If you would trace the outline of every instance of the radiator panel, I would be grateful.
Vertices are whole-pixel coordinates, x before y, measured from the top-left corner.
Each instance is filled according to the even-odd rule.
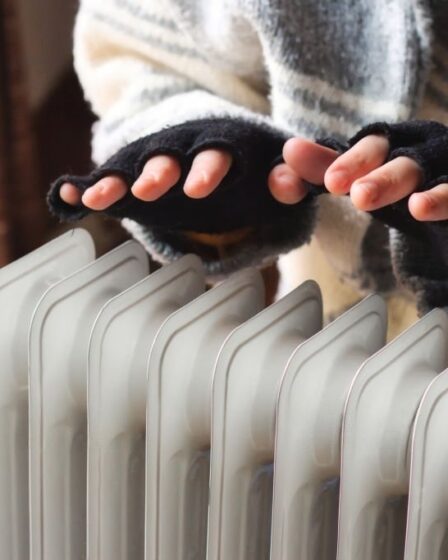
[[[383,301],[377,296],[371,296],[353,308],[300,346],[291,357],[283,379],[279,395],[276,430],[276,462],[274,488],[274,506],[272,540],[272,557],[277,559],[318,558],[322,560],[334,560],[336,556],[336,543],[340,465],[340,435],[345,403],[350,387],[358,369],[365,360],[384,345],[387,326],[386,308]]]
[[[204,273],[197,257],[188,256],[148,276],[147,255],[136,242],[128,242],[95,262],[92,240],[83,230],[74,230],[0,271],[0,370],[0,539],[4,560],[228,560],[445,560],[448,555],[448,493],[445,482],[448,465],[448,315],[440,309],[431,312],[386,346],[386,308],[380,297],[370,296],[322,330],[321,292],[315,282],[307,282],[264,310],[264,290],[259,272],[244,270],[204,293]]]
[[[434,310],[363,364],[354,381],[348,399],[344,418],[342,456],[340,514],[339,523],[338,558],[348,560],[362,558],[369,560],[380,558],[391,560],[404,556],[406,501],[409,489],[409,467],[412,424],[420,401],[428,385],[447,365],[448,317],[442,310]]]
[[[102,306],[111,298],[148,274],[148,260],[142,248],[135,242],[128,242],[56,284],[46,292],[40,301],[32,320],[30,331],[30,487],[31,559],[36,560],[71,560],[82,558],[86,553],[87,407],[87,353],[91,329]]]
[[[228,558],[254,560],[258,558],[266,558],[269,554],[272,483],[272,466],[274,455],[275,410],[279,387],[287,361],[295,348],[322,327],[322,313],[320,291],[315,283],[307,282],[232,333],[218,356],[213,394],[211,490],[208,557],[215,560]]]
[[[147,466],[147,499],[146,544],[147,558],[205,558],[209,469],[207,456],[210,443],[210,407],[214,365],[217,353],[230,332],[262,308],[264,299],[261,277],[256,271],[246,270],[235,275],[169,317],[154,340],[148,367]],[[191,533],[189,519],[197,520],[197,530]],[[194,472],[199,477],[193,481]]]
[[[90,558],[113,560],[144,557],[145,456],[147,364],[151,347],[158,331],[168,316],[202,293],[205,288],[202,266],[197,258],[190,255],[148,276],[111,300],[103,307],[95,323],[90,341],[88,370],[89,384],[88,478],[89,482],[88,505],[88,554]]]
[[[448,529],[446,521],[448,514],[448,488],[445,482],[448,471],[448,441],[447,437],[448,415],[448,370],[437,376],[428,387],[420,404],[414,424],[411,461],[409,503],[405,556],[405,560],[416,560],[420,558],[448,558]]]
[[[0,540],[4,557],[13,560],[24,560],[29,558],[29,542],[28,457],[28,342],[29,324],[38,301],[50,286],[94,259],[94,249],[92,240],[85,230],[77,229],[64,235],[17,261],[0,270],[0,303],[2,311],[0,318],[0,477]]]

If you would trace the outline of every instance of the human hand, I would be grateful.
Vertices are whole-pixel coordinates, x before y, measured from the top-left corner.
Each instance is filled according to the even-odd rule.
[[[148,244],[167,247],[166,252],[171,254],[171,247],[175,245],[177,254],[202,251],[201,245],[217,242],[226,244],[226,249],[240,242],[243,232],[248,254],[250,245],[253,256],[251,262],[281,249],[298,246],[310,238],[316,208],[311,197],[299,205],[282,204],[275,199],[267,187],[267,177],[282,151],[286,138],[283,132],[261,122],[251,122],[236,118],[225,117],[190,121],[142,137],[124,146],[105,162],[84,176],[65,174],[54,181],[47,195],[47,203],[52,214],[64,221],[74,222],[98,211],[116,219],[125,220],[125,227],[130,227]],[[227,261],[236,268],[239,256],[236,248]],[[213,239],[197,239],[196,234],[214,236]]]
[[[232,162],[230,154],[222,150],[209,149],[198,153],[194,159],[183,187],[185,194],[192,198],[204,198],[213,192],[228,172]],[[166,193],[180,180],[181,170],[179,163],[175,157],[167,155],[156,155],[148,160],[139,176],[131,187],[131,191],[136,198],[143,201],[152,201],[156,200]],[[60,198],[68,204],[75,206],[81,203],[92,210],[103,211],[126,196],[128,188],[124,180],[116,175],[110,175],[101,179],[82,193],[74,184],[66,183],[60,187]]]
[[[333,194],[340,195],[349,193],[353,203],[358,209],[366,211],[376,210],[399,201],[410,195],[408,202],[409,213],[418,221],[436,221],[448,219],[448,184],[444,183],[435,186],[424,192],[416,192],[423,179],[423,171],[415,160],[404,156],[398,157],[385,163],[390,149],[389,142],[385,136],[375,135],[369,135],[359,141],[350,149],[339,157],[330,165],[325,174],[324,181],[326,188]]]
[[[448,219],[448,183],[442,183],[422,192],[415,192],[423,181],[423,171],[415,160],[409,157],[402,156],[386,162],[390,149],[389,140],[385,135],[373,134],[361,139],[340,156],[335,150],[301,138],[292,138],[286,142],[283,151],[285,163],[274,167],[269,177],[269,185],[272,193],[279,200],[285,203],[296,203],[306,195],[305,181],[315,184],[324,184],[328,191],[336,195],[344,195],[349,194],[355,207],[364,211],[372,211],[385,207],[409,196],[408,206],[411,216],[419,221],[436,221]]]

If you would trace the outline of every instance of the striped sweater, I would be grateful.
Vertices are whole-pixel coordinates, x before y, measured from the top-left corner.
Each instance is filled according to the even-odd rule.
[[[93,159],[99,164],[136,139],[174,125],[200,118],[236,117],[245,121],[273,126],[287,136],[348,138],[371,121],[394,122],[411,118],[432,119],[448,124],[448,4],[444,0],[247,0],[82,0],[76,21],[74,51],[75,65],[87,98],[98,118],[93,135]],[[331,275],[331,285],[339,278],[354,283],[358,289],[387,291],[393,287],[389,252],[401,250],[393,229],[390,235],[366,214],[355,211],[348,200],[323,195],[318,201],[318,214],[312,242],[331,264],[333,272],[325,265],[325,276]],[[122,223],[159,258],[169,261],[183,252],[130,219]],[[310,261],[299,261],[306,271],[295,276],[300,280],[319,258],[314,253]],[[217,259],[207,264],[211,273],[226,272]],[[329,283],[318,275],[320,284]]]

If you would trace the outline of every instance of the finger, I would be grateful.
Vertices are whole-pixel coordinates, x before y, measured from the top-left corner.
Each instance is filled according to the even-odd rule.
[[[398,157],[377,169],[353,183],[350,191],[350,195],[354,205],[360,210],[369,211],[374,210],[393,203],[405,197],[414,191],[420,182],[422,177],[422,173],[417,163],[412,159],[405,157]]]
[[[307,190],[298,174],[286,164],[279,164],[273,168],[268,177],[268,185],[271,192],[275,199],[285,204],[294,204],[299,202],[307,195]]]
[[[82,195],[81,191],[74,185],[69,183],[64,183],[61,187],[59,193],[61,199],[65,202],[70,205],[76,206],[76,205],[80,204]]]
[[[301,178],[313,184],[320,185],[324,183],[324,175],[329,166],[335,161],[338,156],[336,151],[301,138],[291,138],[285,144],[283,148],[283,157],[285,161],[296,173]]]
[[[101,179],[95,184],[84,192],[82,196],[82,201],[85,206],[93,210],[101,211],[107,208],[125,196],[127,189],[126,183],[119,176],[108,176]]]
[[[134,196],[139,199],[145,201],[153,201],[159,198],[169,190],[179,181],[181,174],[181,169],[179,164],[174,157],[166,155],[158,155],[149,159],[143,168],[141,174],[134,183],[131,189]]]
[[[420,221],[429,221],[448,220],[448,184],[443,183],[425,192],[415,193],[411,196],[408,203],[410,212],[414,218]]]
[[[375,135],[371,135],[362,139],[346,152],[338,157],[334,163],[329,167],[325,174],[325,186],[333,194],[340,195],[348,193],[353,182],[369,173],[375,169],[383,165],[387,157],[389,149],[389,143],[386,137]]]
[[[184,191],[190,198],[202,198],[207,196],[213,192],[223,179],[229,170],[232,162],[232,158],[230,154],[221,150],[212,149],[205,150],[197,154],[193,161],[191,168],[184,185]]]

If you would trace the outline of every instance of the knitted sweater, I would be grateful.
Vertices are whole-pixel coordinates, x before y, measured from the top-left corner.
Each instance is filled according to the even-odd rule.
[[[88,101],[99,118],[93,130],[93,159],[100,165],[126,145],[172,126],[200,120],[239,123],[235,130],[244,137],[244,123],[275,131],[281,144],[288,136],[348,138],[370,122],[383,121],[394,122],[411,118],[432,119],[448,124],[448,5],[442,0],[225,0],[81,0],[75,31],[75,65]],[[355,211],[348,199],[327,195],[319,197],[311,231],[341,278],[356,283],[360,289],[392,290],[397,274],[391,271],[403,254],[400,233],[385,228],[366,213]],[[212,253],[172,231],[152,227],[131,216],[122,222],[159,259],[168,261],[191,249],[202,253],[210,274],[218,275],[247,264],[260,264],[309,240],[309,234],[278,234],[288,215],[249,243],[241,242],[228,249],[226,255]],[[413,284],[405,264],[397,273],[409,285]],[[238,191],[233,191],[234,204],[238,206]],[[204,145],[219,145],[219,137]],[[418,283],[412,287],[417,292],[423,288]]]

